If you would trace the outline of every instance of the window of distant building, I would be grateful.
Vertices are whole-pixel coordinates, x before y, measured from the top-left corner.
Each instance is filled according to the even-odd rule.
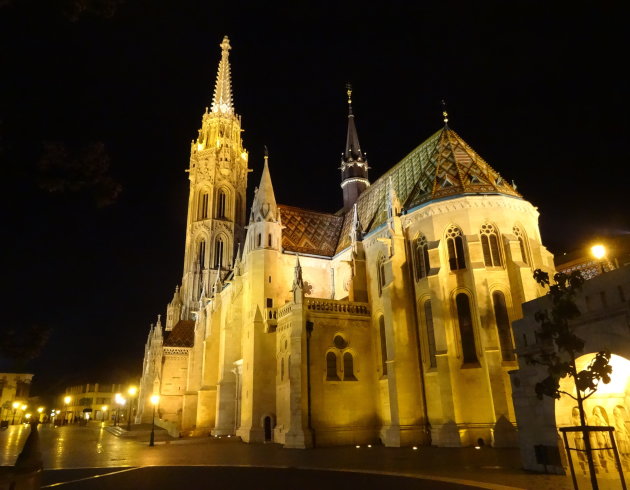
[[[208,205],[209,197],[208,193],[204,191],[200,195],[199,200],[198,219],[206,219],[208,216]]]
[[[454,271],[455,270],[466,269],[466,264],[464,250],[463,234],[460,228],[455,226],[448,227],[446,234],[446,238],[448,253],[450,270]]]
[[[198,261],[200,269],[204,269],[205,267],[205,253],[206,243],[203,239],[199,241],[198,250]]]
[[[518,238],[520,248],[522,261],[526,264],[530,264],[529,256],[528,241],[526,236],[524,232],[518,226],[514,226],[513,231],[514,235]]]
[[[214,268],[221,268],[224,262],[223,258],[224,252],[224,243],[222,237],[217,237],[215,242],[214,261]]]
[[[326,380],[338,380],[340,379],[338,375],[337,368],[337,355],[333,352],[328,352],[326,356],[326,374],[327,372]]]
[[[436,346],[434,326],[431,300],[424,301],[424,306],[423,311],[427,334],[427,341],[430,367],[433,368],[437,367],[436,350]]]
[[[498,234],[493,224],[485,224],[481,226],[480,234],[485,266],[488,267],[502,267],[502,262],[500,250]]]
[[[424,235],[420,235],[413,243],[413,250],[415,277],[416,281],[427,276],[430,270],[428,247],[428,243],[426,238]]]
[[[387,346],[386,339],[385,324],[384,317],[381,315],[379,318],[379,336],[381,352],[381,359],[383,377],[387,375]]]
[[[469,297],[463,293],[459,293],[456,297],[456,303],[460,336],[463,356],[463,360],[464,364],[477,363],[478,361],[476,350],[475,340],[472,316]]]
[[[496,291],[492,293],[492,297],[497,328],[502,357],[502,361],[511,361],[515,360],[514,349],[510,323],[504,295],[501,291]]]
[[[226,219],[226,207],[227,199],[225,191],[220,188],[217,193],[216,216],[216,218],[221,219]]]

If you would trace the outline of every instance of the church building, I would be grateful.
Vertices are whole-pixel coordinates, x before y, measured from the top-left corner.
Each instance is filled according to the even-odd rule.
[[[192,143],[188,170],[190,185],[182,280],[166,310],[165,323],[160,318],[151,328],[146,345],[139,399],[139,422],[152,420],[151,394],[159,394],[158,423],[181,434],[237,436],[246,442],[272,441],[293,448],[354,444],[465,446],[483,441],[496,446],[516,446],[515,415],[508,372],[517,368],[511,323],[522,317],[521,304],[544,294],[531,276],[535,268],[553,272],[553,257],[541,243],[537,210],[446,123],[379,178],[370,182],[368,160],[359,142],[349,89],[347,136],[341,160],[342,209],[330,214],[276,202],[273,181],[275,162],[265,154],[264,162],[250,162],[241,137],[241,116],[236,114],[232,94],[229,58],[230,42],[224,37],[212,105],[203,115],[198,136]],[[264,167],[250,207],[245,201],[250,165]]]

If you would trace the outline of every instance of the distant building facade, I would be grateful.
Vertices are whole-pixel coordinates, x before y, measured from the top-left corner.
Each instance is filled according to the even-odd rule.
[[[0,373],[0,421],[9,422],[20,420],[25,412],[20,408],[24,405],[28,405],[31,383],[34,375],[23,373]],[[19,408],[13,408],[14,402],[19,402]]]
[[[58,420],[64,420],[69,423],[88,418],[94,420],[111,420],[118,415],[122,414],[125,418],[128,408],[126,404],[123,406],[116,403],[115,396],[118,393],[127,398],[125,390],[128,385],[118,384],[110,384],[88,383],[87,384],[77,385],[66,388],[63,394],[59,396],[56,402],[57,408],[61,411]],[[70,397],[69,404],[65,402],[66,397]]]
[[[517,366],[510,323],[522,316],[521,304],[544,294],[532,278],[533,269],[553,270],[553,258],[541,242],[536,208],[525,199],[446,124],[373,183],[368,180],[368,161],[360,145],[350,98],[346,144],[341,161],[342,209],[334,215],[276,203],[269,157],[265,156],[261,180],[250,209],[245,204],[249,156],[241,140],[241,118],[234,112],[229,67],[229,40],[224,39],[212,107],[203,114],[198,137],[192,144],[189,170],[190,187],[182,283],[167,306],[164,326],[160,318],[151,328],[145,348],[138,420],[152,420],[151,394],[160,394],[159,419],[192,434],[237,435],[247,442],[272,440],[288,447],[352,444],[380,441],[387,446],[418,444],[457,446],[475,444],[480,439],[499,447],[516,445],[515,415],[508,372]]]

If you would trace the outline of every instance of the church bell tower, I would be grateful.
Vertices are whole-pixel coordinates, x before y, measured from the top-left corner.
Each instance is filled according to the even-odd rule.
[[[226,35],[221,44],[221,55],[211,108],[203,114],[198,136],[191,144],[190,165],[188,169],[190,184],[183,277],[179,294],[182,304],[181,319],[193,319],[201,298],[211,295],[211,289],[218,276],[221,281],[232,267],[236,248],[243,243],[244,237],[246,192],[248,168],[248,154],[243,146],[241,136],[241,117],[234,112],[229,59],[230,43]]]

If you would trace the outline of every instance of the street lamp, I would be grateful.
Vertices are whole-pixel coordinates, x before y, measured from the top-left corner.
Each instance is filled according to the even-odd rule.
[[[117,426],[119,422],[120,411],[120,407],[124,405],[126,401],[122,396],[120,393],[116,393],[115,396],[115,401],[117,405],[116,411],[115,424],[113,425]]]
[[[42,416],[44,409],[44,407],[39,407],[37,410],[39,414],[38,422],[39,421],[41,424],[42,420]]]
[[[27,423],[29,422],[31,417],[31,413],[26,413],[25,416]]]
[[[20,403],[16,401],[15,403],[14,401],[12,405],[13,409],[13,416],[12,420],[11,425],[14,425],[15,418],[16,412],[20,405]]]
[[[154,441],[155,435],[154,431],[155,427],[155,416],[156,406],[158,405],[160,398],[160,396],[156,394],[153,394],[150,399],[151,403],[153,406],[152,427],[149,446],[154,446]]]
[[[598,260],[601,269],[601,273],[605,273],[603,260],[606,255],[607,252],[605,246],[601,244],[596,244],[591,247],[591,253],[594,257],[594,258]]]
[[[102,412],[102,421],[104,426],[106,421],[105,417],[105,414],[108,408],[108,406],[107,405],[103,405],[101,408]]]
[[[69,422],[67,420],[68,416],[68,406],[72,400],[72,397],[70,396],[65,396],[64,399],[65,410],[64,415],[64,420],[62,425],[63,425]]]
[[[22,416],[24,416],[24,413],[28,407],[25,403],[24,405],[21,406]],[[21,422],[22,422],[21,418],[20,421]],[[30,418],[30,413],[29,416]]]
[[[130,397],[129,399],[128,416],[127,427],[127,431],[131,431],[131,418],[132,414],[133,402],[135,396],[137,392],[137,388],[135,386],[131,386],[128,390],[128,393]]]

